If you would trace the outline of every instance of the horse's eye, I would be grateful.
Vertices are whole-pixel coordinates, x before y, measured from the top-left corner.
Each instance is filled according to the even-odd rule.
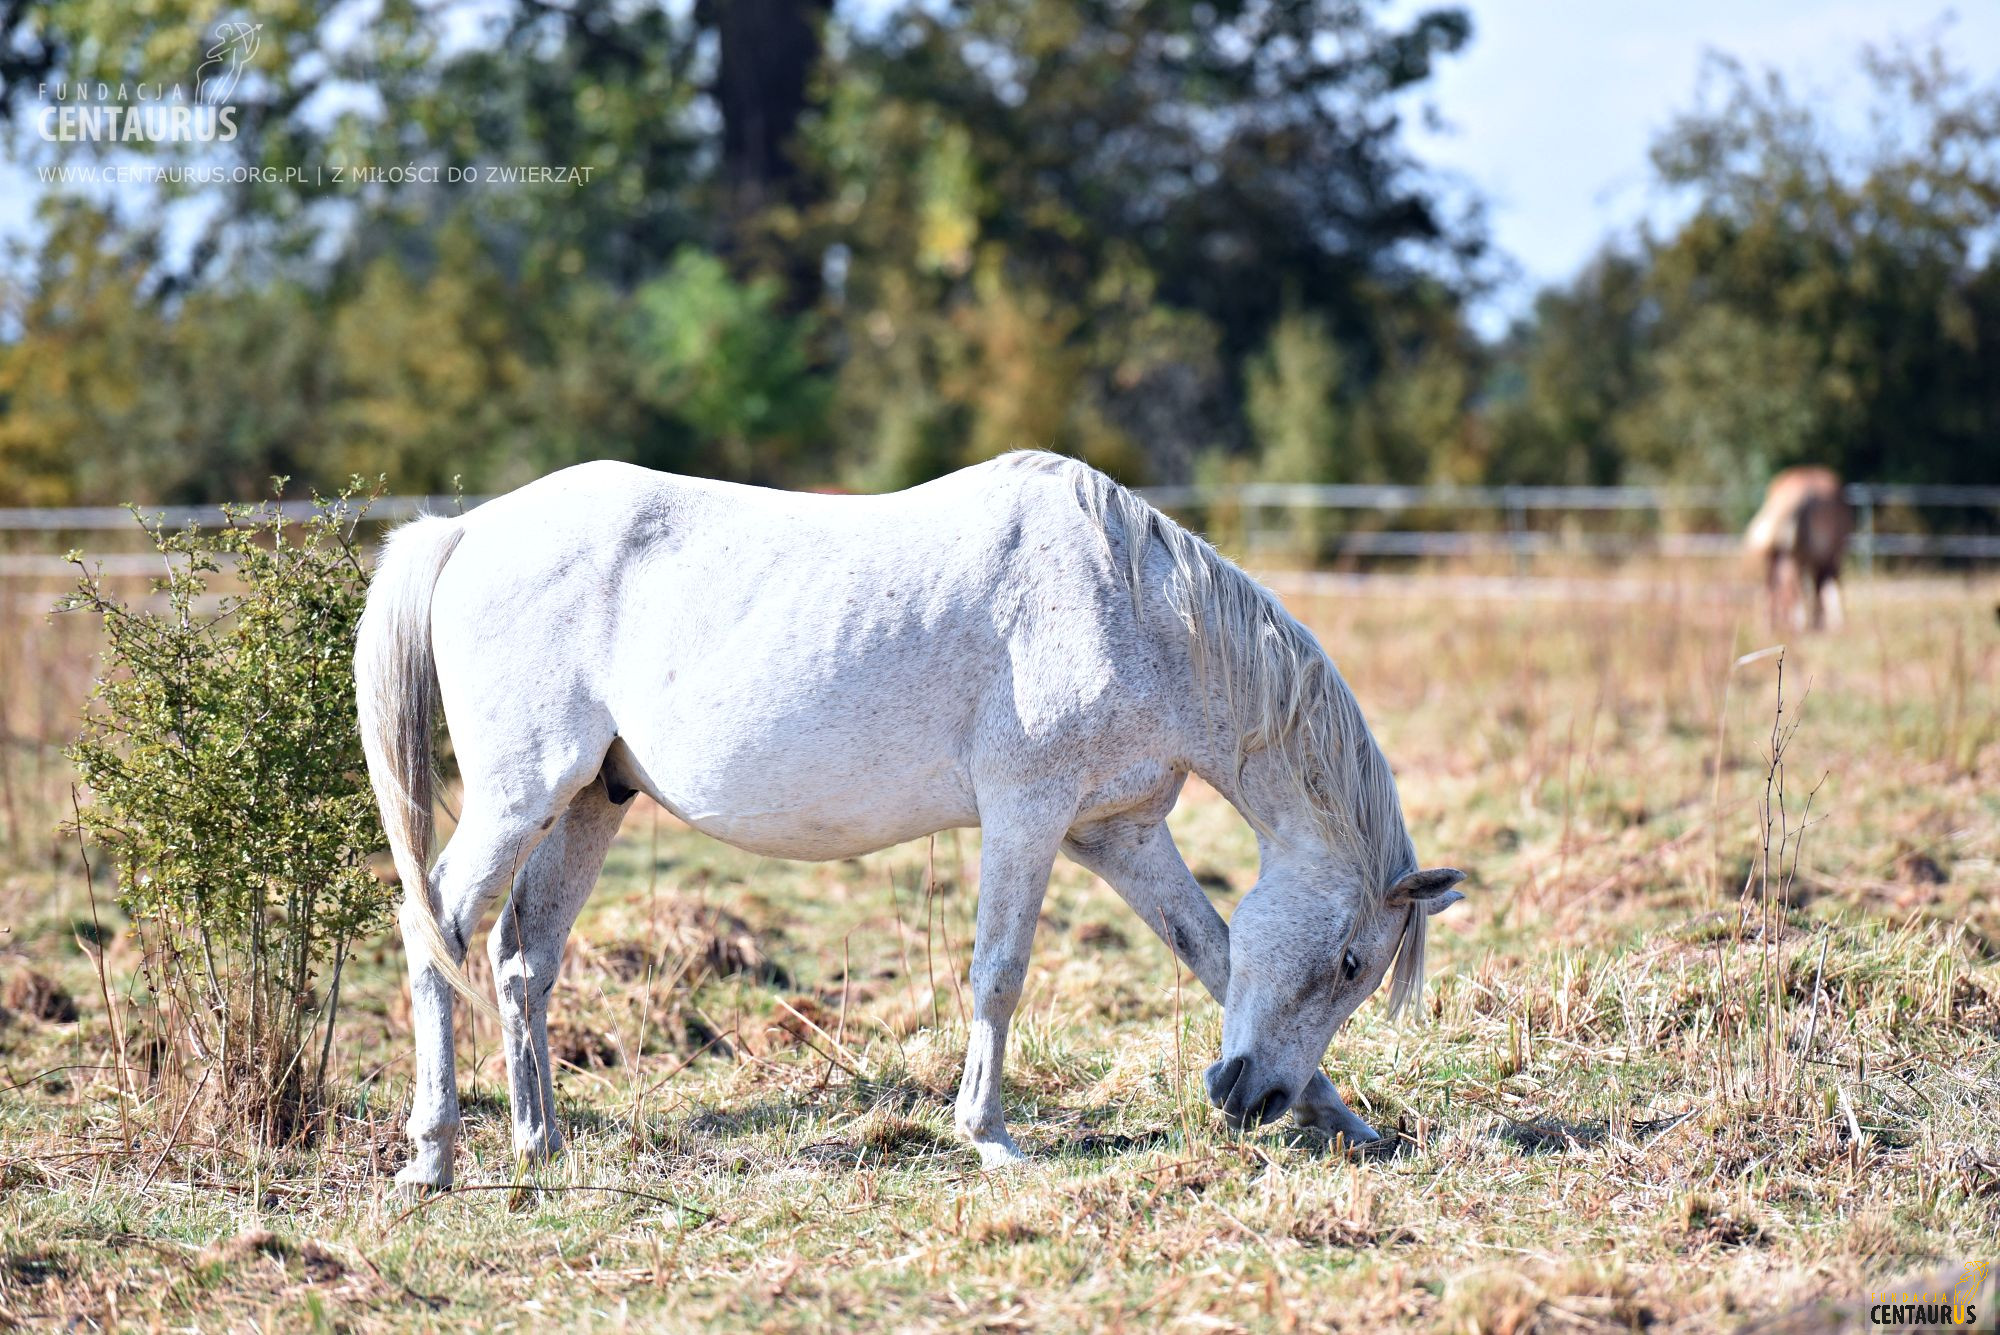
[[[1344,956],[1344,973],[1347,981],[1352,981],[1357,977],[1360,970],[1360,962],[1350,949]]]

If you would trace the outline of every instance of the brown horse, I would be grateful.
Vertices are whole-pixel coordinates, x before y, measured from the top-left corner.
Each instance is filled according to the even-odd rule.
[[[1854,522],[1852,509],[1843,497],[1841,480],[1831,470],[1813,465],[1782,470],[1770,483],[1764,503],[1746,530],[1745,546],[1751,556],[1764,562],[1773,627],[1783,628],[1787,623],[1802,629],[1838,628],[1843,618],[1838,575]]]

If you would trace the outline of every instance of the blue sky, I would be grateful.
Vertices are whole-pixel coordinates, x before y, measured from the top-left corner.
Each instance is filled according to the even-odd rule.
[[[1669,206],[1651,186],[1646,151],[1654,134],[1693,99],[1703,51],[1722,50],[1754,66],[1774,66],[1795,84],[1839,106],[1856,106],[1862,90],[1856,59],[1862,45],[1941,31],[1960,64],[1987,81],[2000,76],[2000,0],[1967,0],[1956,6],[1936,0],[1461,0],[1472,13],[1476,35],[1467,53],[1447,62],[1419,101],[1432,104],[1444,125],[1434,131],[1410,116],[1411,141],[1421,159],[1458,174],[1487,200],[1493,239],[1518,274],[1485,304],[1480,323],[1490,331],[1524,308],[1535,287],[1570,276],[1608,235],[1628,231]],[[0,162],[0,238],[24,236],[32,216],[35,186],[32,175]],[[1392,0],[1391,17],[1406,18],[1437,0]],[[881,0],[857,0],[864,10]]]

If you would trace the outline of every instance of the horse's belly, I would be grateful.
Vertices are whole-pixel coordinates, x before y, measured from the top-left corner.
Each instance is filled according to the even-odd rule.
[[[925,813],[903,813],[895,820],[872,814],[845,820],[816,819],[797,813],[690,812],[671,803],[669,807],[700,832],[731,845],[762,856],[809,861],[828,861],[860,856],[948,828],[976,824],[976,814],[960,811]]]
[[[804,860],[828,860],[857,856],[948,828],[977,824],[978,816],[969,778],[954,758],[944,754],[919,755],[885,742],[871,753],[724,742],[720,737],[706,750],[698,737],[681,737],[671,756],[639,757],[653,795],[688,824],[717,839],[762,855]]]

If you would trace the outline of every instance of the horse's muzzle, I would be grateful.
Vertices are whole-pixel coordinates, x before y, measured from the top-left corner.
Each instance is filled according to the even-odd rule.
[[[1223,1112],[1233,1129],[1243,1130],[1266,1124],[1283,1115],[1293,1101],[1293,1092],[1281,1085],[1274,1085],[1259,1078],[1249,1058],[1237,1057],[1219,1061],[1208,1068],[1205,1074],[1205,1081],[1212,1104]]]

